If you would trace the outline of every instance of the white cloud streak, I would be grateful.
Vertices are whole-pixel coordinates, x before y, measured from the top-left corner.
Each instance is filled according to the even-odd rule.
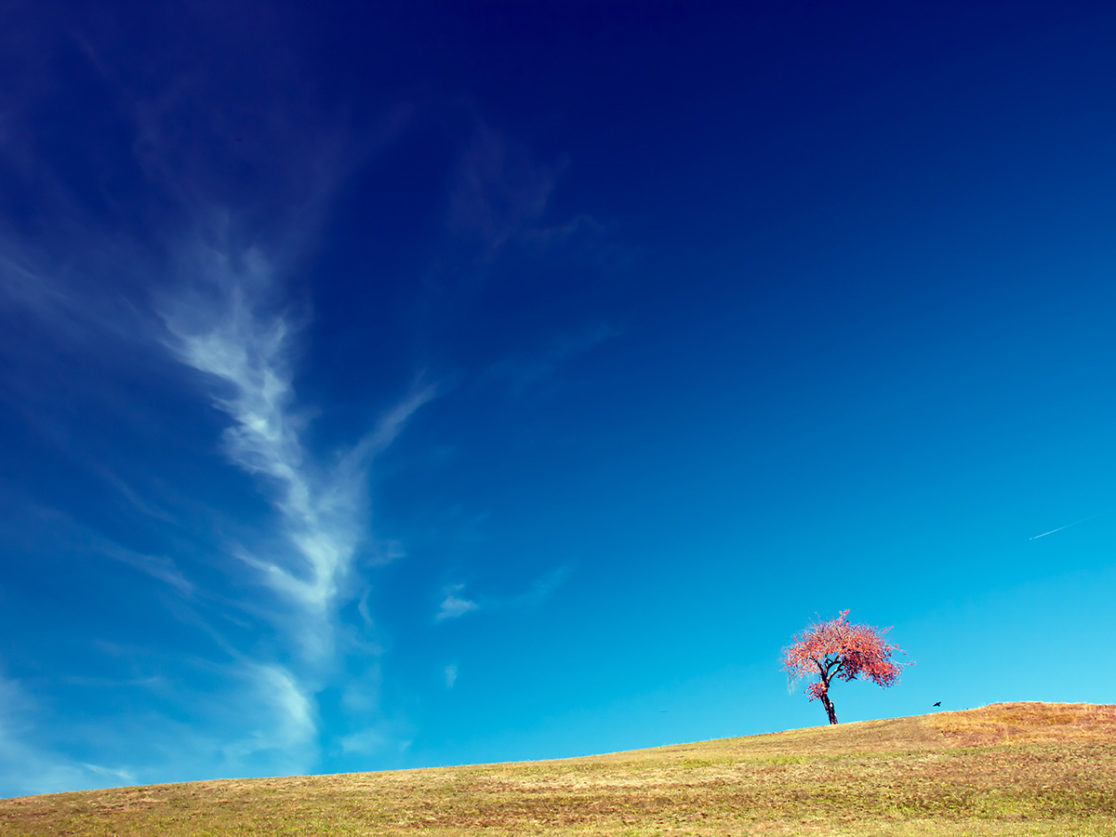
[[[348,755],[367,755],[392,751],[397,752],[404,752],[412,745],[411,730],[408,724],[396,720],[382,719],[376,723],[341,737],[339,741],[341,753]]]
[[[258,733],[251,741],[263,749],[277,748],[290,751],[311,744],[316,734],[317,720],[313,702],[288,670],[278,665],[253,665],[248,669],[256,684],[262,706],[270,709],[272,721],[266,733]]]
[[[97,531],[62,511],[32,503],[22,505],[20,517],[23,525],[33,525],[37,535],[43,543],[51,543],[51,548],[94,554],[117,561],[168,585],[174,588],[185,598],[192,598],[196,591],[195,585],[183,574],[174,560],[169,557],[137,551],[104,536]]]
[[[239,659],[231,669],[222,666],[213,671],[223,679],[228,676],[228,688],[221,691],[216,701],[213,695],[194,694],[191,700],[193,711],[201,710],[226,732],[216,735],[201,730],[176,744],[165,727],[156,731],[164,734],[156,740],[164,760],[177,753],[184,764],[196,764],[192,772],[213,778],[229,778],[248,775],[306,774],[318,759],[318,714],[312,693],[289,668],[276,664]]]
[[[529,589],[518,595],[501,600],[500,606],[515,609],[532,609],[540,605],[565,583],[572,571],[567,565],[551,570],[535,580]]]
[[[195,590],[194,584],[185,577],[171,558],[160,555],[153,555],[136,552],[117,545],[106,544],[98,548],[101,554],[123,563],[173,587],[184,596],[193,597]]]
[[[318,751],[315,693],[337,670],[338,605],[344,597],[367,586],[350,578],[364,549],[380,563],[402,556],[402,545],[371,536],[368,496],[371,461],[397,438],[416,411],[437,395],[435,386],[417,385],[340,458],[315,457],[304,434],[310,414],[300,407],[292,381],[301,319],[279,305],[278,270],[313,245],[334,191],[350,172],[401,136],[411,119],[411,107],[396,108],[361,129],[304,118],[318,106],[310,85],[274,66],[284,83],[259,89],[250,82],[231,97],[220,96],[228,82],[186,64],[156,90],[134,88],[133,80],[163,66],[161,47],[135,54],[136,67],[126,67],[78,28],[64,36],[78,41],[109,87],[133,142],[124,143],[147,178],[141,189],[151,196],[144,230],[128,227],[128,216],[83,203],[54,175],[27,117],[65,84],[41,58],[56,51],[51,40],[21,36],[29,66],[0,111],[0,153],[16,172],[33,172],[46,232],[30,237],[0,228],[0,316],[29,320],[54,344],[105,364],[133,362],[160,340],[183,364],[208,378],[214,406],[229,418],[223,445],[229,461],[263,482],[278,521],[276,537],[219,544],[259,577],[286,607],[208,588],[209,573],[190,573],[189,559],[162,545],[151,555],[140,538],[135,548],[89,537],[77,544],[168,585],[181,595],[167,596],[172,614],[212,636],[226,661],[204,660],[208,685],[183,701],[183,716],[206,719],[215,731],[161,717],[130,720],[142,734],[120,735],[122,720],[99,728],[133,754],[137,741],[164,745],[165,763],[157,778],[178,775],[192,762],[196,777],[213,776],[214,764],[234,775],[311,767]],[[54,755],[51,739],[32,745],[32,730],[14,732],[7,711],[14,688],[0,677],[0,785],[41,793],[129,781],[137,772],[98,754],[73,761]],[[142,515],[204,536],[205,525],[183,516],[178,522],[148,495],[105,471],[101,475]],[[216,612],[226,621],[233,610],[275,621],[282,636],[276,644],[266,631],[222,637],[201,615]],[[176,268],[190,279],[185,293],[155,299],[159,317],[151,318],[150,295],[165,287]],[[209,239],[179,235],[169,223],[180,217],[199,219]],[[232,230],[245,220],[255,241],[268,241],[266,250],[249,246]],[[246,140],[223,150],[209,140],[231,132]],[[247,178],[231,191],[225,176],[233,167]],[[368,688],[361,712],[374,713],[376,691]],[[374,623],[365,597],[358,610],[369,630]],[[361,683],[376,683],[381,674],[373,662]],[[303,659],[285,653],[284,640],[304,651]],[[168,251],[181,258],[170,270],[161,257]],[[74,725],[43,722],[43,732]],[[245,99],[260,106],[246,117]],[[187,694],[180,680],[168,692]]]
[[[540,235],[539,223],[545,213],[553,191],[566,166],[565,160],[540,165],[523,146],[478,120],[472,141],[459,160],[454,185],[450,195],[450,228],[459,234],[479,239],[491,254],[514,238],[528,234]]]
[[[1027,541],[1032,541],[1040,539],[1059,532],[1070,527],[1067,525],[1029,537]]]
[[[136,779],[134,771],[124,767],[113,768],[91,763],[74,761],[45,748],[37,746],[30,740],[35,730],[32,717],[35,713],[35,707],[16,681],[0,676],[0,785],[5,793],[28,794],[58,792],[81,788],[95,788],[125,783],[134,784]]]
[[[125,768],[111,768],[101,765],[83,762],[80,766],[84,769],[97,776],[105,778],[110,781],[115,785],[133,785],[137,783],[136,774],[132,770]]]
[[[229,460],[248,473],[262,477],[271,487],[273,505],[280,517],[286,555],[262,557],[243,547],[235,551],[240,559],[257,570],[265,583],[306,613],[325,620],[338,597],[358,549],[367,538],[367,488],[370,460],[394,441],[413,414],[437,394],[434,386],[418,386],[385,414],[379,423],[331,467],[314,460],[300,440],[308,418],[298,410],[292,383],[292,340],[299,327],[288,311],[275,311],[269,304],[274,293],[273,268],[258,251],[249,251],[235,258],[218,250],[198,248],[195,253],[209,298],[199,293],[191,304],[178,301],[163,307],[163,318],[168,330],[168,345],[180,361],[215,380],[213,403],[233,421],[224,434],[224,447]],[[399,554],[398,547],[385,550],[389,558]]]
[[[310,412],[299,404],[293,383],[297,336],[304,321],[275,303],[279,291],[275,268],[260,251],[196,246],[188,249],[188,262],[197,280],[191,294],[164,301],[159,310],[166,328],[165,343],[179,361],[209,378],[213,405],[230,420],[223,434],[223,450],[231,464],[260,479],[279,524],[257,543],[231,543],[228,552],[253,571],[285,607],[269,616],[301,656],[285,665],[234,653],[250,694],[257,694],[268,724],[222,747],[223,760],[232,770],[266,761],[269,771],[306,772],[320,755],[315,694],[339,663],[338,653],[357,650],[370,660],[365,679],[368,685],[379,685],[378,647],[340,624],[340,606],[354,598],[366,630],[375,630],[366,581],[353,577],[357,556],[366,555],[381,564],[403,555],[402,545],[392,540],[377,542],[370,531],[369,483],[372,461],[397,439],[414,414],[437,395],[437,387],[419,382],[352,446],[335,457],[315,456],[304,441]],[[377,711],[378,688],[372,688],[347,709],[366,715]],[[341,741],[342,751],[369,749],[373,741]]]
[[[381,750],[388,744],[389,740],[384,731],[376,728],[372,728],[344,736],[340,739],[341,751],[346,754],[369,754]]]
[[[510,380],[513,392],[520,393],[527,387],[552,374],[566,361],[592,350],[602,343],[619,337],[623,331],[608,323],[601,322],[579,331],[566,334],[554,341],[541,352],[532,356],[524,355],[506,358],[490,366],[484,373],[486,377]]]
[[[470,612],[477,610],[479,605],[475,602],[458,595],[464,592],[464,584],[454,584],[446,590],[435,619],[436,622],[458,618]]]
[[[457,618],[471,612],[478,611],[492,612],[514,610],[530,610],[539,606],[557,590],[567,579],[571,571],[569,567],[558,567],[535,580],[528,589],[518,594],[508,596],[480,597],[475,600],[464,597],[465,584],[459,583],[445,588],[444,597],[435,618],[436,622]]]
[[[1098,517],[1094,516],[1088,518],[1082,519],[1030,537],[1029,536],[1028,541],[1032,541],[1040,539],[1094,520]]]

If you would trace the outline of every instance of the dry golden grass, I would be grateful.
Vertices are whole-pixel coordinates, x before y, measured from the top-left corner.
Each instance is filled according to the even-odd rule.
[[[0,800],[0,833],[9,834],[94,835],[208,834],[475,835],[855,835],[1116,835],[1116,705],[1011,703],[965,711],[816,728],[568,760],[377,773],[175,784]]]

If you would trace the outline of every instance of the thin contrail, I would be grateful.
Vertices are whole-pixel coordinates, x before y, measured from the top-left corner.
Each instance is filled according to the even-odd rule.
[[[1096,519],[1099,515],[1076,521],[1062,526],[1049,531],[1044,532],[1028,538],[1028,541],[1036,540],[1076,526],[1090,521]]]

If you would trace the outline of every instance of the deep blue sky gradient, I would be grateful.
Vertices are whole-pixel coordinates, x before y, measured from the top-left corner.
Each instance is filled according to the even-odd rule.
[[[839,717],[848,721],[1019,700],[1110,702],[1116,537],[1116,248],[1116,12],[1102,4],[937,4],[399,3],[392,7],[198,2],[178,6],[7,3],[0,40],[0,644],[0,795],[233,776],[365,770],[576,755],[813,725],[825,716],[779,673],[779,651],[815,614],[883,625],[916,662],[893,690],[843,683],[833,691]]]

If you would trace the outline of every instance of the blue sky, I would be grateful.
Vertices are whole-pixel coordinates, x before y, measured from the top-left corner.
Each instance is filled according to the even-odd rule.
[[[0,37],[0,698],[0,795],[209,778],[366,770],[577,755],[814,725],[826,717],[779,673],[779,650],[816,614],[884,626],[916,662],[893,689],[841,683],[832,694],[843,722],[1019,700],[1112,702],[1116,576],[1116,359],[1113,224],[1116,219],[1116,13],[1100,4],[853,4],[409,3],[377,8],[202,2],[167,8],[11,2]]]

